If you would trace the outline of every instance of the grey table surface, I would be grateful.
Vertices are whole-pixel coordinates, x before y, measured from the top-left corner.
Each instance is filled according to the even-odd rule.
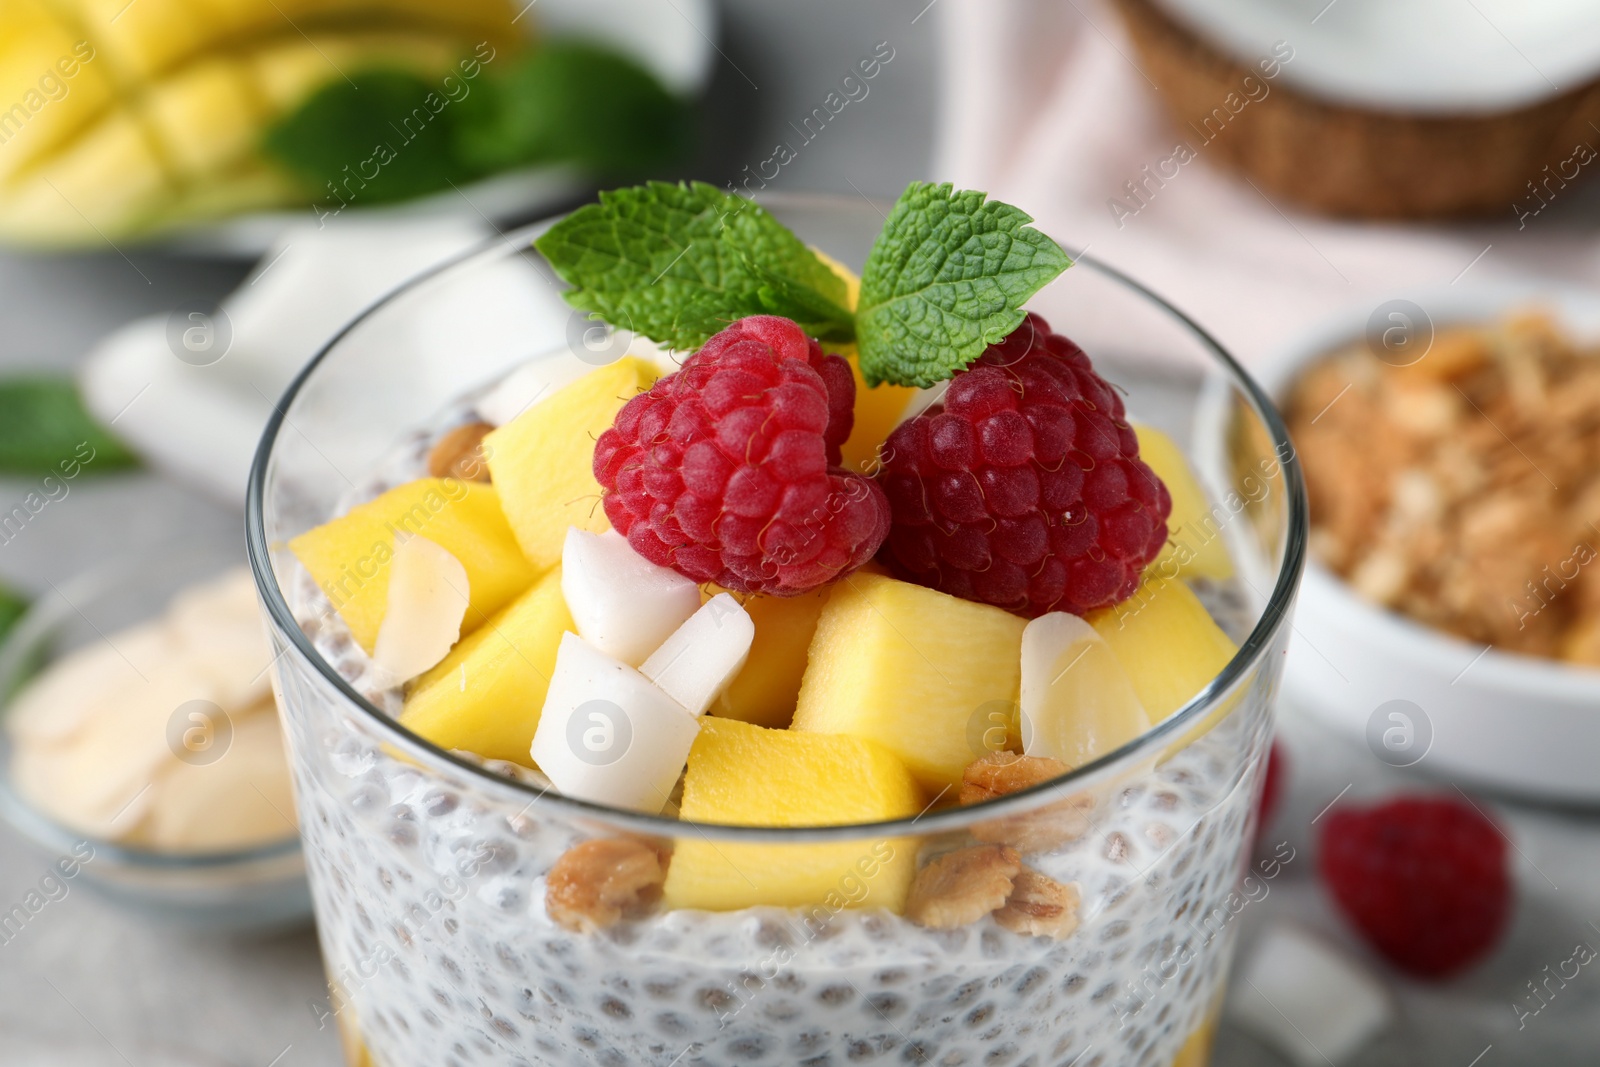
[[[151,923],[78,884],[0,948],[0,1064],[163,1066],[182,1063],[261,1067],[332,1067],[341,1062],[335,1033],[320,1028],[312,1004],[325,993],[315,937],[309,928],[268,937],[206,935]],[[890,197],[929,167],[937,99],[935,19],[926,0],[821,0],[788,6],[773,0],[726,0],[724,33],[703,154],[688,173],[720,184],[737,180],[768,157],[855,64],[887,41],[895,54],[864,100],[852,105],[783,168],[772,188]],[[1483,975],[1447,990],[1404,989],[1405,1024],[1359,1059],[1365,1067],[1404,1063],[1444,1065],[1591,1062],[1600,1039],[1582,1020],[1595,1018],[1596,999],[1579,987],[1543,1022],[1543,1037],[1504,1033],[1512,1000],[1543,963],[1564,958],[1563,939],[1600,914],[1594,822],[1549,812],[1502,809],[1529,849],[1515,936]],[[110,249],[78,256],[0,256],[0,374],[31,368],[69,370],[98,338],[134,317],[168,311],[186,300],[218,298],[239,284],[250,264],[174,256],[151,250]],[[155,473],[82,480],[0,550],[0,580],[37,594],[93,566],[194,544],[242,553],[242,515]],[[1294,759],[1293,791],[1275,830],[1305,847],[1311,818],[1345,783],[1374,778],[1371,758],[1292,715],[1285,731]],[[1333,925],[1306,862],[1242,925],[1246,946],[1262,924],[1284,916],[1315,926]],[[0,827],[0,911],[20,900],[45,875],[50,859]],[[1230,1067],[1263,1067],[1280,1062],[1253,1038],[1225,1027],[1215,1062]],[[0,511],[34,488],[26,480],[0,479]],[[45,1058],[26,1058],[41,1040],[55,1051]]]

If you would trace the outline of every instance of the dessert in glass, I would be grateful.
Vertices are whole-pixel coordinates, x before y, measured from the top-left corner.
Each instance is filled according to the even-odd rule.
[[[1204,1064],[1233,941],[1233,889],[1249,858],[1290,609],[1304,558],[1305,498],[1287,435],[1266,398],[1205,332],[1137,284],[1087,259],[1073,264],[1015,208],[919,183],[886,216],[864,200],[775,196],[759,206],[703,185],[622,189],[563,220],[517,232],[401,289],[351,325],[296,379],[266,434],[251,482],[248,537],[269,625],[330,992],[320,1016],[341,1029],[352,1065],[857,1063]],[[1181,448],[1194,400],[1149,360],[1231,392],[1230,415],[1196,427],[1193,456]]]

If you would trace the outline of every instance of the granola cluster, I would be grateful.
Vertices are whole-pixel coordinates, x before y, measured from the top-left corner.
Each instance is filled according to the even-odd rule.
[[[622,920],[644,916],[660,900],[668,857],[663,848],[655,843],[626,838],[602,838],[583,841],[562,855],[547,876],[546,909],[553,922],[572,932],[591,933],[611,927]]]
[[[927,927],[946,929],[966,925],[992,914],[1000,925],[1022,935],[1064,938],[1077,930],[1080,898],[1077,885],[1060,883],[1022,864],[1021,854],[1048,850],[1080,836],[1087,828],[1087,809],[1093,802],[1077,795],[1033,813],[981,823],[973,828],[973,835],[980,843],[945,853],[923,867],[914,880],[906,905],[906,916]],[[973,762],[964,773],[959,803],[967,805],[1015,793],[1061,776],[1068,768],[1058,760],[997,752]]]
[[[1287,400],[1288,423],[1306,472],[1310,496],[1313,553],[1364,597],[1458,636],[1519,652],[1600,665],[1600,568],[1589,567],[1600,551],[1600,347],[1581,346],[1543,313],[1524,312],[1489,326],[1442,329],[1421,359],[1402,367],[1386,363],[1364,343],[1334,352],[1303,374]]]

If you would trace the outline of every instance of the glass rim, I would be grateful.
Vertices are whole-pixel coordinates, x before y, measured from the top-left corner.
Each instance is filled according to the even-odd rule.
[[[1086,789],[1153,754],[1217,707],[1262,659],[1290,613],[1307,556],[1308,506],[1302,470],[1284,424],[1270,397],[1228,351],[1194,319],[1127,274],[1090,256],[1074,256],[1073,269],[1087,268],[1134,292],[1188,330],[1206,349],[1266,426],[1282,473],[1289,506],[1283,560],[1264,608],[1230,662],[1183,706],[1131,741],[1052,780],[990,800],[891,820],[806,827],[782,827],[703,823],[593,803],[512,778],[421,737],[368,701],[345,680],[302,631],[276,577],[265,529],[264,498],[268,473],[287,410],[321,365],[361,324],[416,290],[475,261],[490,262],[496,255],[520,255],[531,249],[533,240],[565,216],[554,216],[487,239],[419,274],[373,302],[334,334],[296,375],[273,407],[251,465],[246,497],[246,537],[249,562],[270,621],[283,639],[349,704],[372,721],[392,745],[431,770],[440,765],[510,799],[526,800],[525,812],[543,805],[574,819],[599,821],[632,833],[667,839],[691,834],[710,840],[755,844],[825,843],[959,831],[979,822],[1033,810]],[[856,199],[834,194],[798,192],[763,195],[753,198],[764,207],[802,206],[823,207]]]

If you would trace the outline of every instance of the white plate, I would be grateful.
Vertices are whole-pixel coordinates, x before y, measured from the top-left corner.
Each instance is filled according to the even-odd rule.
[[[512,0],[525,8],[527,25],[542,36],[583,38],[605,43],[636,60],[676,93],[692,98],[703,92],[710,80],[717,55],[718,15],[712,0]],[[467,186],[392,205],[356,209],[350,214],[371,220],[412,220],[458,215],[498,221],[536,216],[578,196],[593,183],[569,167],[543,165],[499,174]],[[247,214],[176,231],[160,240],[167,249],[178,253],[244,258],[259,258],[291,227],[312,219],[310,210],[288,211],[280,210]]]
[[[1410,765],[1440,776],[1528,798],[1576,804],[1600,804],[1600,772],[1594,760],[1600,749],[1600,671],[1490,648],[1443,633],[1360,599],[1341,579],[1314,561],[1309,561],[1299,598],[1284,683],[1289,699],[1354,739],[1366,741],[1390,765]],[[1566,329],[1585,339],[1600,339],[1600,295],[1552,286],[1462,286],[1403,294],[1428,314],[1434,325],[1490,321],[1511,310],[1534,303],[1553,309]],[[1300,370],[1332,349],[1365,335],[1375,308],[1365,303],[1318,325],[1268,359],[1259,380],[1272,396],[1281,399]],[[1219,393],[1209,396],[1206,417],[1217,418],[1226,398]]]

